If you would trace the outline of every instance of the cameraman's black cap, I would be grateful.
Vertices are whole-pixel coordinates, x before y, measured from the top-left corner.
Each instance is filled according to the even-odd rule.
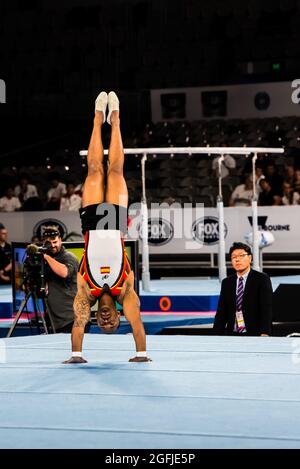
[[[54,238],[58,236],[62,236],[60,235],[60,231],[57,228],[53,227],[46,227],[42,235],[42,238],[48,238],[46,237],[53,238]]]
[[[5,225],[4,227],[3,223],[0,222],[0,230],[5,229]]]

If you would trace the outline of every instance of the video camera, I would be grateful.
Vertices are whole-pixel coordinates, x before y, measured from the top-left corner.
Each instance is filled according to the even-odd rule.
[[[23,275],[24,285],[26,290],[36,294],[40,297],[46,297],[46,290],[44,274],[45,261],[43,253],[50,253],[49,245],[51,249],[51,243],[47,242],[42,246],[38,246],[34,244],[29,245],[26,250],[26,256],[24,262],[24,266]]]
[[[26,290],[31,292],[42,298],[47,295],[45,279],[44,273],[45,269],[45,265],[44,254],[51,254],[51,243],[48,238],[54,239],[58,236],[60,236],[60,232],[54,227],[45,228],[42,236],[45,241],[41,247],[35,244],[31,244],[27,246],[26,251],[26,257],[24,261],[24,269],[23,273],[24,285]]]

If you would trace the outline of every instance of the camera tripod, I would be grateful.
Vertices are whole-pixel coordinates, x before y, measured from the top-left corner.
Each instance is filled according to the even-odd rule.
[[[24,299],[19,309],[11,327],[7,335],[7,338],[11,337],[16,327],[19,320],[25,309],[30,298],[31,297],[33,301],[33,304],[36,322],[36,326],[39,334],[41,334],[41,329],[39,321],[39,317],[40,315],[45,335],[46,334],[49,334],[49,330],[51,330],[51,333],[56,333],[55,329],[49,308],[47,304],[47,300],[45,296],[40,296],[35,292],[31,291],[27,291]],[[40,311],[38,300],[42,299],[44,315]],[[26,313],[28,314],[27,308]]]

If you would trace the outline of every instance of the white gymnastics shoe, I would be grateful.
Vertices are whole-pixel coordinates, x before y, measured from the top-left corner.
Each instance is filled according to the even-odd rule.
[[[109,110],[107,118],[107,121],[110,125],[111,123],[110,118],[113,111],[119,111],[119,100],[115,92],[111,91],[108,95],[108,110]]]
[[[105,122],[106,118],[106,111],[108,100],[108,96],[106,92],[102,91],[97,97],[95,101],[95,111],[101,111],[103,114],[103,123]]]

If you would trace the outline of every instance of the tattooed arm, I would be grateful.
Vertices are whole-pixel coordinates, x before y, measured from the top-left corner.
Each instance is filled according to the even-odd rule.
[[[88,322],[90,318],[90,304],[89,300],[86,295],[78,292],[75,298],[74,303],[74,310],[75,318],[72,331],[72,352],[82,352],[82,345],[85,327]]]
[[[120,296],[118,300],[123,306],[123,310],[125,317],[129,322],[132,328],[133,335],[137,352],[146,352],[146,337],[143,323],[141,319],[140,310],[140,302],[139,298],[134,289],[134,279],[133,272],[131,272],[125,282]],[[150,361],[150,359],[146,357],[140,357],[136,356],[129,361]]]
[[[72,331],[72,358],[64,362],[65,364],[72,363],[86,363],[86,360],[81,357],[82,347],[83,340],[85,327],[88,322],[90,318],[90,311],[91,301],[86,290],[85,286],[81,282],[85,283],[82,278],[78,282],[78,291],[75,298],[74,303],[74,312],[75,318]],[[74,356],[74,352],[78,354],[78,356]]]

